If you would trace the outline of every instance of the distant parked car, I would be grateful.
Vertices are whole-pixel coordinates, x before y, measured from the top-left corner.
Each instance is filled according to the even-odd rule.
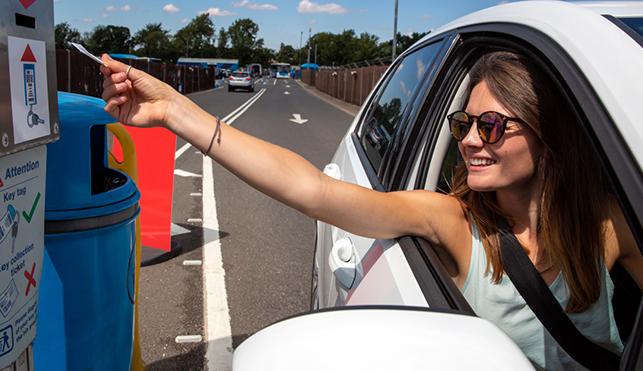
[[[245,71],[236,71],[229,77],[228,86],[228,91],[232,91],[238,89],[245,89],[250,92],[254,92],[254,79],[249,72]]]

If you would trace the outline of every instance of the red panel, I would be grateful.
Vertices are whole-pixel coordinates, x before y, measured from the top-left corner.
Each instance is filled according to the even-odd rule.
[[[167,130],[160,128],[153,128],[143,129],[125,126],[135,144],[137,157],[138,181],[138,187],[141,193],[140,205],[141,231],[142,245],[168,251],[171,251],[171,226],[174,168],[176,136]],[[116,140],[112,152],[119,162],[122,158],[122,150]]]

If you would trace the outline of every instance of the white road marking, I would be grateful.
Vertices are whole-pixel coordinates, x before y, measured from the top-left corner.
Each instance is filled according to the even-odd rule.
[[[301,125],[302,124],[308,121],[308,119],[302,119],[300,114],[293,114],[294,119],[288,119],[291,121]]]
[[[264,87],[252,98],[246,102],[246,103],[230,114],[222,119],[226,124],[230,125],[239,117],[253,104],[265,93],[266,89]]]
[[[171,223],[171,236],[173,236],[189,233],[191,231],[178,225],[173,223]]]
[[[205,300],[205,318],[207,347],[206,351],[207,369],[211,371],[226,371],[232,369],[232,343],[229,311],[225,283],[225,273],[222,261],[218,219],[217,220],[216,205],[213,184],[212,160],[204,155],[203,162],[203,214],[204,220],[203,224],[204,238],[203,261]]]
[[[203,221],[203,219],[199,218],[190,218],[186,221],[191,223],[193,222],[196,223],[199,223]]]
[[[184,260],[183,265],[187,265],[189,266],[194,265],[194,266],[198,265],[198,266],[202,265],[202,260]]]
[[[195,196],[199,197],[202,196],[202,193],[198,192],[197,192],[190,193],[190,196]]]
[[[200,335],[182,335],[176,337],[175,340],[176,343],[180,343],[197,342],[201,342],[202,340],[202,336]]]
[[[184,177],[202,177],[202,175],[189,172],[179,169],[175,169],[174,171],[174,175],[176,175]]]
[[[230,114],[222,119],[226,124],[230,125],[242,114],[257,100],[262,96],[266,89],[264,88]],[[187,143],[180,148],[180,149],[176,151],[175,156],[175,161],[188,149],[191,147],[191,143]]]
[[[190,147],[191,147],[191,145],[190,143],[186,143],[185,145],[180,148],[180,149],[176,151],[175,156],[175,161]]]

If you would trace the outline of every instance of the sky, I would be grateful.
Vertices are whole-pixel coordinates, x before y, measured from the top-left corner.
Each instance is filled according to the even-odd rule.
[[[128,27],[132,35],[149,23],[159,23],[172,35],[185,26],[198,15],[209,13],[217,34],[222,27],[227,29],[235,20],[249,18],[259,26],[258,38],[263,38],[265,47],[278,51],[282,43],[297,48],[304,45],[309,36],[321,32],[338,34],[351,29],[358,35],[365,32],[379,37],[379,43],[393,39],[395,0],[254,0],[225,1],[213,0],[54,0],[54,12],[55,24],[65,22],[82,33],[90,31],[99,25],[111,25]],[[421,1],[415,0],[398,0],[397,32],[404,34],[428,32],[471,12],[506,2],[499,0],[446,0]]]

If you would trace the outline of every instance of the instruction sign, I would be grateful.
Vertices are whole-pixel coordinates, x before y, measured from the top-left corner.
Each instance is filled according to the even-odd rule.
[[[8,365],[22,353],[35,338],[38,313],[38,298],[44,250],[44,221],[46,174],[46,146],[41,146],[28,150],[0,158],[0,342],[0,370]]]
[[[10,87],[14,141],[17,144],[50,135],[50,121],[47,73],[46,46],[44,41],[8,36],[8,49],[10,81]]]

